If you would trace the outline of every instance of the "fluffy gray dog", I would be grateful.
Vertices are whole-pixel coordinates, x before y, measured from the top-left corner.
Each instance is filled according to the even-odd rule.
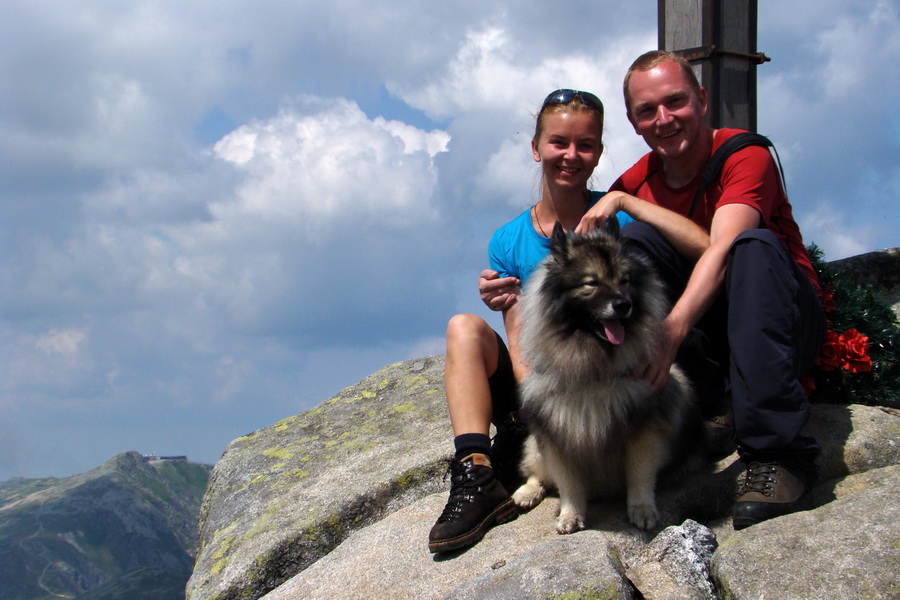
[[[647,382],[632,374],[651,357],[657,342],[657,333],[668,308],[660,279],[642,257],[623,250],[617,239],[618,232],[568,236],[557,223],[552,236],[551,252],[531,276],[522,297],[522,326],[520,342],[529,373],[522,385],[522,410],[531,433],[527,441],[521,468],[528,481],[512,495],[519,508],[532,508],[542,501],[549,487],[558,489],[561,507],[556,526],[560,534],[584,530],[587,499],[626,493],[629,521],[643,529],[653,529],[659,518],[654,494],[660,469],[687,455],[703,436],[691,388],[681,371],[673,367],[664,390],[654,394]]]

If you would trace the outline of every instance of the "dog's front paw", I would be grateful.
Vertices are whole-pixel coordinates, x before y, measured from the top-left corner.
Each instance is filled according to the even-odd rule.
[[[583,516],[578,514],[568,513],[566,514],[560,514],[557,520],[557,532],[560,534],[568,534],[577,532],[585,529],[585,525]]]
[[[518,488],[512,495],[513,500],[517,506],[523,509],[530,509],[535,507],[544,499],[546,492],[545,488],[541,485],[530,482],[527,482]]]
[[[628,510],[629,520],[636,526],[644,530],[649,530],[654,528],[659,518],[658,512],[655,505],[651,503],[644,503],[640,504],[629,505]]]

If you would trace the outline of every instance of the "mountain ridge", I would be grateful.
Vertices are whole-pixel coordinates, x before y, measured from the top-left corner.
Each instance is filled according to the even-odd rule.
[[[13,479],[0,483],[0,588],[7,600],[35,600],[54,597],[76,598],[90,592],[85,598],[136,598],[136,589],[158,600],[183,598],[183,588],[192,568],[197,536],[196,522],[200,504],[212,466],[181,460],[147,461],[140,453],[129,451],[117,455],[102,465],[84,473],[65,478]]]

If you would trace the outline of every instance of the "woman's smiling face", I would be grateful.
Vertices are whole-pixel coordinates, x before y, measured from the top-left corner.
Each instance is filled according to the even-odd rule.
[[[540,138],[532,144],[534,160],[541,163],[544,177],[548,184],[575,189],[586,189],[588,181],[602,154],[601,131],[595,116],[588,111],[562,110],[541,115],[542,127]]]

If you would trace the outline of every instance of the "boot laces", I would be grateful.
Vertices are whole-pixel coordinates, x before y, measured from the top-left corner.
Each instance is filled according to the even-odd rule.
[[[774,497],[775,491],[775,487],[781,474],[776,464],[772,463],[751,463],[746,473],[745,477],[741,482],[738,494],[742,495],[749,492],[754,492],[759,493],[767,497]]]
[[[447,503],[437,522],[451,521],[459,516],[464,505],[473,501],[476,494],[482,491],[482,487],[474,482],[475,478],[471,463],[466,464],[454,459],[448,461],[448,467],[444,479],[450,474],[451,486],[450,495]]]

